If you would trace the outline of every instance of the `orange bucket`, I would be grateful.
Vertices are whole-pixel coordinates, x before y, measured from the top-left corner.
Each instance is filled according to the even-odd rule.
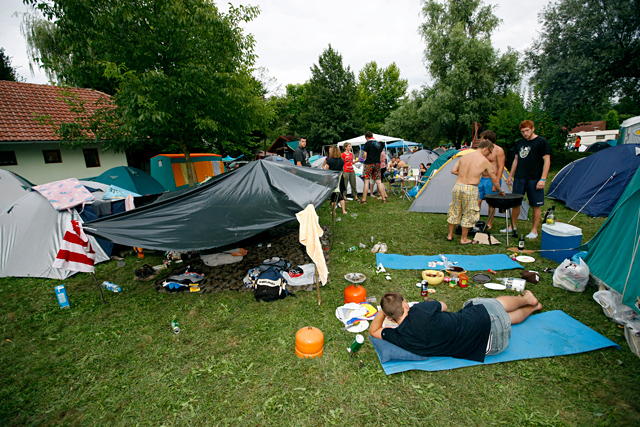
[[[303,358],[314,358],[323,355],[324,336],[322,332],[317,328],[309,326],[300,329],[296,334],[295,343],[295,352],[298,357]]]

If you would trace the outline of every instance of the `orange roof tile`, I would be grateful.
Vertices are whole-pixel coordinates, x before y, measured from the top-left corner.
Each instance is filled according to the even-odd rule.
[[[109,99],[109,95],[91,89],[77,88],[63,88],[54,86],[5,81],[0,81],[0,142],[41,141],[56,141],[60,140],[50,125],[39,124],[35,117],[49,115],[54,123],[71,122],[78,114],[71,111],[69,105],[63,101],[64,92],[69,92],[85,102],[85,109],[91,113],[98,105],[99,100],[104,98]]]

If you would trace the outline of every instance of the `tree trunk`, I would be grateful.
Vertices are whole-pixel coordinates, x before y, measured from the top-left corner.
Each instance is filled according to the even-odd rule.
[[[181,146],[183,153],[185,156],[185,161],[188,181],[189,187],[193,187],[197,181],[197,177],[195,171],[195,167],[194,167],[190,157],[190,152],[185,143],[181,140]]]

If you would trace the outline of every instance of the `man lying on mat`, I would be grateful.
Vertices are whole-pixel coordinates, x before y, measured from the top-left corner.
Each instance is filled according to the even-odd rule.
[[[484,362],[485,356],[499,354],[507,348],[511,334],[511,325],[521,323],[535,311],[540,310],[542,306],[532,292],[528,290],[518,296],[502,296],[495,298],[475,298],[466,302],[460,311],[453,313],[447,312],[447,304],[437,301],[429,301],[421,302],[410,307],[401,294],[396,292],[389,292],[384,295],[381,302],[381,308],[370,326],[370,335],[390,342],[410,352],[424,356],[446,356]],[[398,325],[396,328],[382,327],[385,318]]]

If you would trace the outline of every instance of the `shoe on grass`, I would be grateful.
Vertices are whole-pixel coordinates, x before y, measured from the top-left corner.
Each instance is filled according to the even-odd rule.
[[[527,239],[532,240],[537,238],[538,236],[538,234],[531,232],[524,237]]]
[[[503,229],[500,230],[500,233],[517,233],[517,229],[512,229],[512,227],[507,228]]]

